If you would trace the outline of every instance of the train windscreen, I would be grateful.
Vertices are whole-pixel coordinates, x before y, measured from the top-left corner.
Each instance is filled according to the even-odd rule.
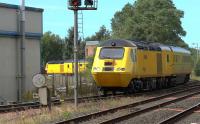
[[[124,48],[102,48],[100,52],[100,56],[99,54],[100,59],[119,59],[123,58],[124,52]]]

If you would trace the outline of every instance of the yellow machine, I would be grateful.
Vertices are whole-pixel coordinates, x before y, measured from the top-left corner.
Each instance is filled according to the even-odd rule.
[[[190,52],[188,50],[178,47],[162,45],[162,44],[155,43],[137,42],[125,40],[111,40],[104,42],[101,46],[97,48],[92,69],[92,74],[97,85],[101,90],[105,91],[112,90],[110,91],[121,90],[130,92],[134,92],[143,89],[153,90],[152,89],[167,87],[179,83],[183,83],[189,81],[189,76],[191,72],[192,65]]]
[[[53,61],[49,62],[46,64],[46,68],[45,69],[47,74],[73,74],[73,66],[74,68],[73,64],[74,66],[73,60],[67,60],[65,61]],[[89,63],[83,60],[79,60],[78,63],[78,68],[79,72],[84,72],[86,69],[87,64]]]

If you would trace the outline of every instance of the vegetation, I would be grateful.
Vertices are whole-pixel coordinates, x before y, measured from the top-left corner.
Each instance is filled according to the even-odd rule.
[[[194,71],[195,71],[195,75],[198,76],[200,76],[200,60],[199,60],[196,65]]]
[[[107,40],[111,38],[111,32],[107,29],[106,28],[104,25],[100,27],[99,31],[95,33],[95,35],[90,36],[92,37],[88,37],[84,40],[89,41],[103,41]]]
[[[128,97],[124,98],[120,98],[116,99],[112,98],[105,100],[101,100],[97,102],[87,102],[79,103],[79,109],[77,109],[75,108],[73,103],[66,103],[59,106],[53,106],[51,111],[50,111],[46,108],[35,109],[25,110],[27,111],[16,112],[1,114],[0,119],[0,123],[2,124],[6,123],[7,124],[35,124],[54,123],[58,122],[62,120],[66,120],[72,118],[77,117],[77,115],[83,115],[91,113],[100,111],[114,107],[115,107],[128,104],[134,102],[145,99],[145,97],[141,96],[136,98],[137,97],[132,98]]]
[[[181,25],[181,19],[184,15],[183,11],[177,9],[171,0],[138,0],[132,4],[128,3],[124,7],[121,11],[116,12],[112,20],[111,26],[112,28],[112,32],[107,29],[104,25],[100,27],[99,31],[95,32],[95,34],[85,39],[87,41],[104,41],[112,38],[116,39],[120,38],[121,39],[139,40],[153,42],[159,42],[165,44],[176,45],[187,48],[188,46],[180,37],[187,35]],[[50,32],[45,33],[42,39],[42,61],[44,65],[48,61],[52,60],[71,59],[73,58],[73,39],[74,35],[73,28],[72,26],[68,31],[68,35],[63,40],[57,35],[53,34]],[[78,41],[78,49],[79,53],[78,57],[79,59],[84,58],[85,42],[81,42],[81,38]]]
[[[186,35],[186,33],[182,27],[181,24],[181,19],[184,15],[183,11],[177,9],[173,3],[172,0],[137,0],[133,5],[129,3],[126,5],[124,7],[121,11],[115,13],[114,17],[112,20],[112,33],[114,38],[120,38],[125,39],[138,40],[154,42],[158,42],[166,44],[170,44],[177,45],[183,47],[188,47],[186,43],[181,39],[181,37]]]
[[[74,42],[74,29],[72,26],[68,31],[68,36],[64,38],[65,45],[63,49],[63,56],[64,54],[63,58],[66,59],[72,59],[73,57],[73,50],[74,44],[73,46]],[[79,59],[83,59],[85,54],[85,42],[81,42],[81,39],[79,39],[78,42],[78,51],[79,51],[78,53],[78,57]]]
[[[42,62],[44,66],[48,61],[57,60],[61,60],[62,56],[62,40],[59,36],[54,34],[51,32],[46,32],[43,36],[41,40],[41,50],[42,48],[41,52]]]
[[[73,41],[74,36],[73,27],[68,30],[68,35],[64,39],[60,38],[61,37],[57,35],[52,33],[53,32],[48,32],[44,33],[44,34],[41,40],[41,52],[42,50],[41,54],[43,67],[48,61],[59,60],[68,59],[72,59],[73,57]],[[81,39],[79,39],[78,42],[78,52],[79,50],[78,57],[79,59],[83,59],[85,54],[84,52],[85,46],[85,42],[81,42]]]

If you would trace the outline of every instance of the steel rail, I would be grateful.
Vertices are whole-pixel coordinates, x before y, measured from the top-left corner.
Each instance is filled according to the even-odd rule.
[[[200,109],[200,103],[199,103],[195,105],[186,110],[175,115],[170,117],[167,119],[161,122],[158,123],[161,124],[169,124],[174,123],[180,120],[182,120],[180,119],[191,114],[196,110]]]
[[[91,100],[92,102],[92,100],[105,99],[113,98],[118,97],[123,97],[127,96],[127,95],[119,94],[114,95],[110,94],[107,96],[100,95],[99,97],[99,95],[93,96],[79,97],[78,100],[79,102],[83,102],[89,100]],[[64,102],[72,102],[75,100],[72,98],[68,98],[70,99],[64,99]],[[130,95],[128,95],[128,96],[132,96]],[[137,94],[132,94],[135,95]]]
[[[200,91],[197,91],[197,92],[185,95],[181,97],[177,98],[173,100],[168,101],[160,104],[156,105],[140,110],[133,112],[130,113],[122,116],[118,117],[108,120],[105,121],[100,123],[101,124],[111,124],[123,121],[127,119],[129,119],[142,114],[153,110],[157,109],[161,107],[163,107],[172,103],[180,101],[195,95],[200,94]]]
[[[34,104],[36,105],[21,106],[16,107],[6,108],[0,109],[0,113],[12,112],[17,111],[22,111],[32,108],[32,109],[41,107],[41,105],[39,104]]]
[[[0,109],[7,108],[15,107],[24,106],[32,105],[39,104],[39,102],[27,102],[29,103],[24,103],[16,104],[4,105],[0,105]]]
[[[33,108],[46,107],[41,105],[40,106],[39,102],[29,102],[27,103],[14,104],[8,105],[0,105],[0,113],[12,112],[17,111],[22,111]],[[93,99],[93,101],[101,99],[106,99],[118,97],[125,97],[128,95],[118,94],[113,96],[112,94],[108,94],[108,96],[102,96],[104,95],[98,96],[92,96],[79,98],[79,102],[84,102],[88,100],[92,101]],[[63,103],[63,102],[59,101],[52,101],[53,105],[59,105]],[[73,102],[74,99],[65,99],[64,102],[68,102]],[[194,85],[188,85],[186,86],[191,87],[200,86],[200,85],[196,84]],[[137,95],[142,93],[135,93],[137,94],[129,95],[127,96],[130,97]],[[191,83],[195,82],[194,83],[198,81],[191,81],[189,82]],[[183,86],[185,86],[184,84]]]
[[[149,103],[155,101],[165,98],[169,97],[170,96],[177,95],[177,94],[185,92],[199,88],[199,85],[192,88],[189,88],[187,89],[174,92],[168,94],[162,95],[158,97],[152,98],[145,100],[137,102],[131,104],[125,105],[119,107],[111,108],[113,109],[108,109],[103,111],[97,112],[90,114],[81,116],[68,120],[58,122],[55,124],[63,124],[76,123],[89,120],[89,119],[93,119],[98,117],[101,116],[105,115],[109,113],[113,113],[120,110],[125,109],[131,108],[136,106]]]
[[[106,96],[102,95],[98,96],[100,95],[93,96],[79,97],[78,100],[80,102],[84,102],[88,100],[93,101],[101,99],[106,99],[118,97],[130,97],[140,95],[143,93],[137,93],[129,95],[125,95],[122,93],[114,95],[111,94],[109,94]],[[197,84],[189,85],[189,83],[186,85],[177,85],[181,87],[181,86],[188,87],[200,86],[200,84]],[[63,103],[64,102],[74,102],[74,98],[67,98],[69,99],[64,99]],[[195,80],[193,81],[188,81],[191,83],[200,82]],[[143,91],[146,93],[154,93],[151,91]],[[180,88],[178,87],[171,87],[174,88]],[[167,89],[160,89],[163,90],[169,90]],[[158,89],[157,91],[159,91]]]
[[[38,102],[34,102],[36,103],[31,103],[25,104],[27,103],[19,104],[10,105],[6,106],[6,105],[0,107],[0,113],[14,112],[19,111],[23,111],[29,109],[36,109],[42,107],[48,107],[44,105],[42,105]],[[53,101],[52,104],[55,105],[59,105],[62,103],[59,101]]]

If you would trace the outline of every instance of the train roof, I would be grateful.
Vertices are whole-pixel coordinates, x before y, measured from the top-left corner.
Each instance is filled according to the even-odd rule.
[[[74,62],[74,60],[73,59],[69,59],[67,60],[57,60],[46,62],[49,64],[57,64],[70,63]],[[87,61],[83,59],[79,59],[81,60],[78,60],[78,62],[87,62]]]
[[[175,52],[182,53],[191,54],[191,52],[190,51],[183,48],[174,46],[170,46],[170,47],[174,53]]]
[[[109,40],[104,42],[100,44],[100,47],[112,47],[114,46],[119,47],[123,46],[124,47],[137,47],[139,49],[150,50],[155,51],[159,51],[163,50],[177,52],[183,53],[187,53],[190,54],[190,52],[189,51],[185,49],[180,47],[170,46],[159,43],[153,42],[137,41],[125,40],[121,39],[118,39],[114,40]]]
[[[115,43],[115,46],[119,46],[130,47],[136,47],[136,46],[132,41],[128,40],[117,39],[115,40],[109,40],[101,43],[100,46],[101,47],[110,47],[108,46],[112,47],[113,46],[112,43]]]
[[[153,50],[160,51],[163,49],[159,46],[161,45],[156,44],[152,44],[147,42],[141,41],[134,41],[126,40],[119,39],[115,40],[110,40],[106,41],[99,45],[102,47],[110,47],[114,46],[121,47],[119,46],[128,47],[137,47],[138,49]]]

